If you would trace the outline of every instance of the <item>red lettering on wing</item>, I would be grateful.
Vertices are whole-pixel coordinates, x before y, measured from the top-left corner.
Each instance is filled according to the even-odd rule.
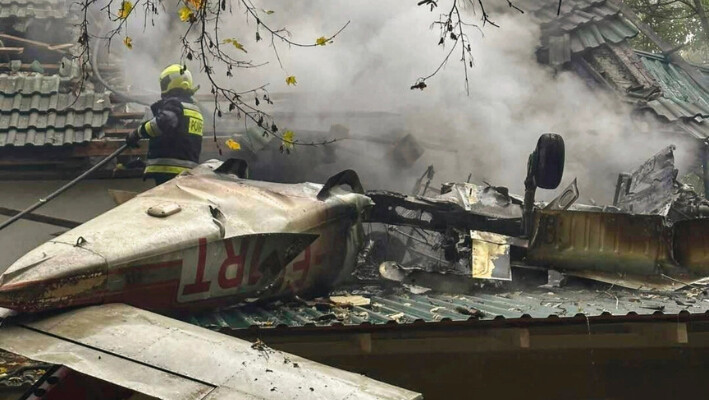
[[[264,245],[265,241],[265,236],[259,236],[256,242],[255,246],[254,251],[251,257],[251,262],[249,272],[249,277],[248,284],[253,285],[257,283],[261,279],[262,275],[259,270],[259,263],[262,249]]]
[[[248,238],[241,238],[241,244],[239,254],[234,254],[232,240],[225,240],[224,243],[227,255],[227,257],[219,269],[218,280],[219,286],[224,289],[234,288],[241,285],[243,278],[246,252],[248,248]],[[236,266],[236,275],[232,278],[228,278],[226,274],[227,270],[231,266]]]
[[[293,271],[296,272],[302,271],[301,277],[297,281],[293,282],[295,287],[300,287],[304,284],[307,277],[307,274],[309,270],[311,262],[311,249],[312,245],[306,248],[304,252],[304,256],[303,260],[299,261],[293,263]]]
[[[207,243],[206,238],[200,238],[199,242],[198,263],[197,266],[195,283],[185,285],[183,289],[183,295],[188,295],[205,292],[209,291],[210,287],[211,281],[206,281],[204,276],[205,272],[207,251],[206,252]]]

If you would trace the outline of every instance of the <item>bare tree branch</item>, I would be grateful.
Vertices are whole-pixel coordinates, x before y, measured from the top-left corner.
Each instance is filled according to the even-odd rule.
[[[424,90],[427,86],[426,81],[438,74],[443,67],[448,63],[451,55],[460,42],[461,48],[461,57],[460,61],[463,63],[464,75],[464,86],[467,94],[469,94],[470,83],[468,73],[468,69],[473,67],[474,61],[470,40],[464,28],[468,27],[472,27],[478,30],[483,37],[483,29],[486,24],[499,28],[499,25],[491,20],[489,14],[485,11],[483,0],[476,0],[481,13],[481,26],[464,21],[460,8],[461,3],[467,4],[474,12],[476,8],[472,0],[452,0],[451,6],[448,12],[444,14],[440,14],[438,20],[434,21],[432,26],[438,26],[440,30],[438,45],[443,46],[447,44],[451,44],[451,50],[447,53],[434,71],[427,76],[419,77],[410,88]],[[417,3],[418,6],[429,6],[431,11],[438,7],[438,0],[422,0]],[[524,11],[518,7],[510,0],[505,0],[508,6],[524,14]]]
[[[225,69],[227,78],[232,78],[236,69],[257,68],[268,62],[257,63],[231,56],[222,46],[228,43],[247,53],[242,45],[234,39],[221,39],[220,34],[222,13],[227,11],[227,0],[180,0],[179,4],[184,5],[186,27],[181,38],[183,59],[197,61],[210,84],[210,90],[214,97],[214,120],[213,125],[214,139],[216,143],[216,118],[221,118],[224,112],[220,99],[226,99],[228,112],[234,112],[239,120],[243,116],[262,129],[264,136],[273,136],[282,142],[281,149],[287,151],[294,146],[317,146],[333,143],[335,139],[324,139],[320,141],[304,142],[286,137],[280,133],[275,121],[270,115],[259,108],[261,101],[273,105],[265,84],[243,91],[238,91],[224,86],[218,82],[215,75],[216,67]],[[102,6],[95,0],[81,0],[81,9],[84,17],[79,25],[79,39],[82,76],[79,92],[90,75],[91,34],[89,32],[89,9],[95,6],[101,11],[107,13],[109,23],[114,24],[104,33],[94,38],[107,42],[108,47],[116,37],[126,31],[128,20],[133,16],[135,8],[142,3],[145,20],[143,24],[145,29],[148,18],[152,19],[158,15],[158,5],[163,5],[162,0],[136,0],[135,4],[126,1],[110,0]],[[349,25],[349,21],[333,34],[311,43],[303,43],[292,40],[286,28],[275,29],[265,23],[251,0],[238,0],[238,4],[244,7],[247,21],[251,18],[256,20],[256,40],[260,40],[260,29],[264,30],[271,34],[271,45],[281,68],[282,64],[276,45],[277,40],[289,46],[307,48],[319,46],[330,43]],[[124,45],[131,47],[131,38],[125,34]],[[253,95],[254,106],[246,100],[247,95]],[[120,4],[119,13],[114,12],[116,4]],[[231,13],[231,0],[228,0],[229,10]]]

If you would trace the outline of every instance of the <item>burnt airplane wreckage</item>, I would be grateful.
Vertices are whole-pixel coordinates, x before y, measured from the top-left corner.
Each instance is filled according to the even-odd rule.
[[[482,280],[510,281],[513,268],[548,271],[549,281],[557,283],[565,275],[591,279],[633,289],[670,291],[700,282],[707,277],[708,260],[706,256],[709,202],[686,185],[677,181],[677,171],[674,167],[673,146],[666,147],[630,174],[620,174],[612,206],[574,204],[580,193],[575,180],[549,203],[533,202],[536,186],[551,190],[559,185],[563,169],[563,141],[545,134],[540,140],[536,151],[530,155],[525,197],[515,196],[503,187],[465,183],[443,183],[439,194],[425,196],[432,177],[432,167],[417,181],[414,196],[375,191],[366,194],[379,206],[373,208],[370,219],[388,224],[367,243],[363,260],[372,252],[377,261],[364,266],[358,274],[362,281],[375,276],[374,269],[384,278],[417,286],[427,281],[432,285],[446,287],[445,275],[459,287],[461,278],[473,284]]]
[[[64,356],[78,345],[153,366],[157,359],[157,368],[206,385],[202,393],[226,393],[242,384],[239,379],[193,370],[164,358],[180,357],[172,352],[152,358],[132,352],[130,345],[144,347],[143,335],[157,339],[162,334],[178,336],[190,326],[167,317],[286,298],[317,296],[341,285],[376,280],[401,282],[412,291],[456,283],[502,282],[511,280],[513,268],[547,271],[551,278],[561,273],[636,289],[674,290],[709,277],[709,223],[709,203],[677,182],[671,147],[663,150],[631,174],[620,175],[613,206],[604,207],[574,204],[580,195],[575,181],[550,203],[535,202],[536,189],[557,189],[563,176],[564,145],[560,135],[544,134],[529,158],[523,198],[510,194],[506,188],[465,183],[445,183],[438,194],[429,196],[431,170],[417,183],[418,194],[408,195],[383,191],[365,191],[354,170],[342,171],[323,184],[283,184],[248,180],[243,160],[209,161],[164,184],[140,194],[109,211],[37,247],[10,266],[0,277],[0,306],[11,310],[0,333],[0,349],[47,363],[61,364],[96,378],[113,382],[115,377],[91,362]],[[418,398],[416,394],[348,373],[340,377],[342,392],[322,387],[321,397],[345,393],[352,398]],[[197,352],[210,353],[204,363],[219,362],[195,332],[187,334]],[[207,342],[220,343],[237,357],[251,357],[240,343],[226,343],[211,335]],[[311,378],[335,376],[337,371],[312,362]],[[134,377],[118,376],[118,384],[144,394]],[[247,386],[253,394],[267,393],[266,382]],[[157,386],[150,392],[158,398],[222,398],[165,396],[156,391],[170,388]],[[118,348],[108,340],[122,334],[127,344]],[[300,387],[281,394],[283,398],[298,398]],[[34,340],[17,340],[24,335]]]
[[[510,280],[512,267],[547,269],[640,289],[675,289],[707,277],[709,262],[703,251],[709,232],[704,216],[709,215],[709,202],[677,182],[671,146],[663,150],[633,173],[620,175],[613,206],[576,205],[579,194],[575,181],[549,204],[534,202],[536,188],[555,189],[563,175],[564,145],[560,135],[544,134],[529,158],[525,197],[512,196],[506,188],[465,183],[445,183],[437,196],[409,195],[383,191],[364,191],[355,172],[348,170],[331,177],[324,185],[271,183],[244,179],[246,167],[242,161],[208,162],[170,182],[146,192],[31,251],[8,268],[0,279],[0,306],[22,312],[34,312],[83,305],[120,302],[160,312],[214,308],[243,302],[320,292],[347,280],[357,267],[376,267],[384,278],[393,273],[401,278],[410,268],[432,273],[463,275],[471,279]],[[364,223],[384,226],[365,237]]]

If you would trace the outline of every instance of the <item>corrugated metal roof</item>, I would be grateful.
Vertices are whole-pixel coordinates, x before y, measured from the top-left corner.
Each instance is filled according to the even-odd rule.
[[[545,15],[549,16],[549,18],[556,17],[559,4],[557,1],[541,0],[522,0],[514,4],[526,11],[530,11],[536,14]],[[561,4],[560,15],[568,14],[574,10],[579,9],[586,9],[596,5],[602,4],[606,2],[606,0],[564,0]]]
[[[0,0],[0,19],[11,18],[36,18],[40,19],[49,18],[65,18],[67,15],[67,8],[65,0]]]
[[[98,93],[87,91],[77,97],[73,94],[60,92],[65,79],[55,75],[50,76],[38,75],[23,75],[11,76],[2,74],[0,78],[0,146],[44,145],[67,144],[85,142],[97,137],[100,130],[107,123],[111,104],[108,92]]]
[[[698,117],[709,118],[709,93],[705,91],[683,71],[673,64],[656,55],[642,52],[638,52],[643,64],[661,86],[663,93],[662,97],[647,104],[656,113],[670,121],[681,119]]]
[[[437,293],[413,294],[401,290],[392,292],[369,295],[363,290],[359,294],[372,300],[370,306],[335,307],[321,304],[309,305],[301,303],[277,304],[258,306],[250,305],[202,314],[189,315],[186,320],[197,325],[218,330],[261,328],[345,325],[350,326],[365,324],[385,324],[389,323],[408,324],[418,321],[431,322],[446,320],[459,321],[474,320],[511,319],[529,317],[539,319],[559,317],[573,317],[580,314],[590,317],[604,315],[652,314],[658,311],[670,314],[676,314],[684,310],[694,313],[702,313],[709,309],[709,300],[703,299],[701,292],[678,292],[666,295],[638,292],[602,284],[574,285],[561,288],[540,288],[536,287],[505,291],[480,290],[477,294],[447,294]]]
[[[693,119],[686,120],[680,120],[674,123],[678,128],[694,137],[694,138],[702,140],[709,138],[709,120],[705,119],[700,121]]]
[[[675,65],[667,61],[663,56],[646,52],[636,51],[644,67],[662,89],[662,96],[639,106],[639,109],[648,109],[667,121],[674,122],[677,127],[697,139],[704,139],[709,138],[709,92],[703,90],[701,86],[691,79],[688,74]],[[709,68],[697,67],[704,76],[709,76]]]
[[[616,44],[633,37],[638,33],[637,29],[620,15],[618,7],[607,0],[565,0],[557,17],[557,9],[558,3],[540,0],[532,0],[527,8],[531,10],[535,18],[541,23],[542,33],[542,46],[549,50],[549,64],[554,65],[561,65],[571,60],[571,55],[593,49],[608,43]]]

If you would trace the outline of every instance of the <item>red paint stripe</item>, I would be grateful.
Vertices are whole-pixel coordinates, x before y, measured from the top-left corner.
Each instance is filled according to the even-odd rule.
[[[107,270],[107,275],[115,275],[123,273],[130,270],[135,270],[139,269],[144,271],[149,270],[176,267],[181,267],[183,262],[182,259],[158,263],[129,266],[114,269]],[[60,282],[66,279],[70,279],[74,280],[77,276],[71,276],[67,277],[51,278],[40,280],[36,280],[0,285],[0,292],[6,291],[10,291],[34,285],[49,285]],[[90,275],[99,274],[102,272],[98,271],[90,274]],[[84,276],[87,274],[79,275],[80,276]]]
[[[123,273],[127,271],[133,271],[138,270],[145,271],[159,269],[177,267],[181,267],[183,263],[182,259],[150,264],[144,264],[128,266],[123,267],[114,269],[109,269],[108,275],[115,275]]]

